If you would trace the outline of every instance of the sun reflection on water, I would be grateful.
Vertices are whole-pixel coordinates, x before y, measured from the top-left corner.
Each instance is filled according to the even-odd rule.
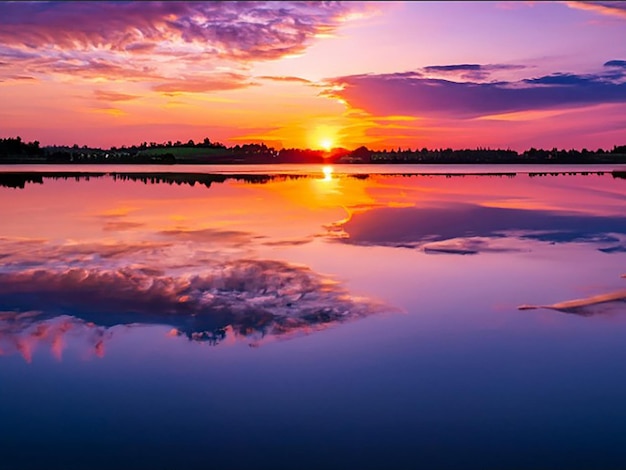
[[[322,168],[322,171],[324,175],[324,181],[330,181],[334,178],[332,178],[333,172],[333,167],[328,165]]]

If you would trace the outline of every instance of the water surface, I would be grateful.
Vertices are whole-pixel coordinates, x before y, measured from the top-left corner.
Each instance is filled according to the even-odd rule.
[[[1,469],[52,468],[477,468],[622,468],[626,453],[623,440],[626,336],[626,182],[614,168],[492,166],[429,168],[354,165],[323,171],[318,167],[183,167],[69,167],[45,165],[41,168],[6,166],[0,176],[0,413]]]

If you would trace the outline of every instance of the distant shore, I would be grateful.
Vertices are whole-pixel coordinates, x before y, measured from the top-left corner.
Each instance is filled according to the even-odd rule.
[[[549,150],[532,148],[520,153],[514,150],[485,148],[463,149],[439,148],[372,150],[364,146],[354,149],[336,148],[328,151],[305,149],[275,149],[262,144],[247,144],[228,147],[220,143],[211,142],[208,138],[197,144],[191,140],[184,144],[180,142],[159,144],[145,142],[137,146],[103,149],[74,145],[70,147],[58,146],[41,147],[37,141],[27,143],[17,138],[0,139],[0,164],[64,164],[87,165],[93,164],[152,165],[196,165],[291,164],[503,164],[626,164],[626,145],[616,146],[612,149],[582,150],[571,149],[567,150],[554,148]]]

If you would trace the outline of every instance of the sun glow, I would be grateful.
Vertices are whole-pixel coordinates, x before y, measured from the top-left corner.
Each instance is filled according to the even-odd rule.
[[[341,140],[340,127],[334,123],[322,123],[317,125],[312,125],[309,127],[307,139],[311,148],[322,150],[329,153],[333,148],[337,147]]]
[[[322,140],[321,138],[320,144],[321,148],[328,152],[329,151],[333,148],[333,141],[329,138],[323,138]]]

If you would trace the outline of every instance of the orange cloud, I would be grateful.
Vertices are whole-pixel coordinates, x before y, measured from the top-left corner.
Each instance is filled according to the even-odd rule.
[[[127,101],[139,98],[139,96],[130,94],[101,90],[95,90],[94,93],[96,99],[104,101]]]
[[[186,92],[191,93],[215,91],[226,90],[230,90],[247,87],[253,85],[245,75],[233,73],[208,75],[203,77],[189,77],[178,79],[169,80],[165,82],[153,86],[153,90],[165,93],[177,93]]]
[[[565,4],[571,8],[595,12],[601,14],[622,18],[626,18],[626,2],[620,1],[566,1]]]
[[[311,81],[303,78],[292,76],[260,76],[259,79],[281,82],[288,82],[303,83],[308,84],[312,83]]]

